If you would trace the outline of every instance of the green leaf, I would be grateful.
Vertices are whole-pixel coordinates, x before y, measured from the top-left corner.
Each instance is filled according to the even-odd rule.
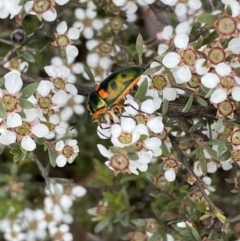
[[[50,162],[53,167],[57,166],[56,165],[56,160],[58,155],[56,151],[54,149],[50,148],[48,148],[48,153]]]
[[[4,107],[2,103],[0,101],[0,118],[4,118],[8,115],[7,114]]]
[[[193,132],[197,130],[203,126],[204,125],[204,121],[202,120],[199,121],[188,130],[189,132]]]
[[[192,93],[189,98],[185,106],[182,111],[184,113],[188,112],[190,109],[192,105],[193,101],[193,93]]]
[[[3,152],[5,147],[5,145],[0,144],[0,156]]]
[[[212,32],[207,34],[205,38],[204,37],[202,45],[207,45],[205,44],[211,43],[216,39],[219,37],[218,33],[215,31]]]
[[[229,220],[230,223],[240,221],[240,214],[237,215]]]
[[[165,68],[165,71],[167,74],[168,79],[173,86],[177,85],[176,84],[176,82],[173,74],[171,70],[167,68]]]
[[[29,109],[34,108],[34,105],[29,101],[25,99],[19,98],[19,104],[22,108],[23,109]]]
[[[25,51],[27,50],[19,52],[19,56],[23,58],[27,61],[31,63],[35,63],[35,58],[33,54],[29,51]]]
[[[191,227],[191,230],[192,234],[194,237],[196,241],[201,241],[202,240],[199,234],[195,228],[193,227]]]
[[[210,24],[217,20],[219,18],[217,17],[219,16],[208,13],[205,13],[198,15],[196,19],[196,21],[201,23]]]
[[[195,49],[198,49],[202,47],[203,43],[203,38],[201,35],[200,38],[194,43],[193,44]]]
[[[39,82],[36,82],[32,83],[28,85],[21,91],[22,93],[21,98],[23,99],[27,99],[36,92],[37,89],[39,85]]]
[[[88,66],[84,65],[84,70],[87,75],[89,78],[91,82],[95,84],[95,81],[94,76],[91,70]]]
[[[5,78],[3,77],[1,78],[0,79],[0,87],[2,87],[3,86],[5,82]]]
[[[109,221],[107,219],[103,219],[105,220],[101,220],[96,226],[95,225],[94,232],[97,233],[101,231],[107,226],[109,225]]]
[[[222,116],[218,118],[217,123],[215,127],[215,131],[218,132],[223,125],[223,123],[224,117]]]
[[[162,114],[163,116],[167,114],[169,103],[169,101],[165,99],[163,100],[162,109]]]
[[[207,162],[205,157],[204,154],[203,150],[200,148],[198,150],[198,156],[200,164],[201,169],[204,174],[208,173],[207,172]]]
[[[144,227],[145,223],[145,219],[134,219],[130,221],[137,227]]]
[[[139,33],[137,37],[136,44],[136,48],[139,60],[139,65],[142,65],[143,61],[142,61],[143,45],[144,44],[143,41],[142,35]]]
[[[206,107],[208,106],[208,102],[201,97],[199,95],[197,98],[198,103],[203,106]]]
[[[150,182],[153,182],[155,178],[155,177],[152,173],[148,172],[145,172],[145,175]]]
[[[131,160],[136,161],[140,158],[139,157],[136,153],[127,153],[127,155]]]
[[[141,101],[139,102],[145,101],[143,100],[146,95],[148,87],[148,83],[147,78],[145,78],[139,87],[134,97],[134,99]]]
[[[155,73],[161,69],[163,67],[160,65],[152,68],[147,69],[143,74],[144,75],[150,75]]]

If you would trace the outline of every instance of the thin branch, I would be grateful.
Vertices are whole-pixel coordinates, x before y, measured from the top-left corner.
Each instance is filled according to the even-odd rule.
[[[178,145],[175,137],[170,133],[168,135],[169,137],[174,150],[176,151],[178,157],[180,162],[183,163],[189,174],[193,176],[196,180],[196,184],[198,187],[204,198],[212,209],[215,211],[219,210],[212,201],[206,193],[203,188],[201,184],[202,182],[199,178],[194,172],[189,164],[188,160],[187,159],[182,152]]]
[[[39,171],[40,169],[41,174],[45,181],[47,188],[51,194],[50,182],[50,179],[47,171],[44,167],[40,161],[37,157],[36,154],[33,153],[32,157],[34,162],[37,164]]]

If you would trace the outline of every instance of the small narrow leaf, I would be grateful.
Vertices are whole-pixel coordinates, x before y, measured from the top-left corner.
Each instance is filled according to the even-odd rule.
[[[188,130],[189,132],[193,132],[197,130],[203,126],[204,122],[201,120],[199,121]]]
[[[182,111],[184,113],[188,112],[190,109],[192,105],[193,101],[193,94],[191,94],[185,106]]]
[[[92,83],[96,83],[95,82],[94,76],[92,72],[88,66],[84,65],[84,70],[87,75]]]
[[[139,60],[139,65],[142,65],[143,61],[142,61],[143,45],[144,44],[143,41],[142,35],[139,33],[137,37],[136,44],[136,48]]]
[[[197,22],[208,24],[210,24],[217,20],[218,19],[218,15],[214,15],[210,13],[202,13],[204,14],[199,14],[201,15],[197,16],[196,20],[197,18]]]
[[[202,240],[199,234],[195,228],[193,227],[191,227],[191,230],[192,234],[194,237],[196,241],[201,241]]]
[[[35,59],[34,55],[30,52],[25,50],[25,51],[20,52],[20,54],[19,55],[25,59],[27,61],[31,63],[35,63]]]
[[[34,108],[34,105],[29,101],[25,99],[19,98],[19,103],[23,110],[24,109],[29,109]]]
[[[30,97],[30,96],[34,94],[38,87],[39,83],[40,82],[34,82],[34,83],[27,85],[22,91],[21,99],[22,97],[22,99],[26,99]]]
[[[205,107],[208,106],[208,102],[202,98],[198,96],[197,99],[198,103],[203,106]]]
[[[0,118],[5,118],[7,114],[6,113],[5,109],[2,103],[0,101]]]
[[[143,74],[144,75],[150,75],[155,73],[161,69],[163,67],[160,65],[152,68],[147,69]]]
[[[134,97],[134,99],[141,101],[143,101],[143,100],[146,95],[148,87],[148,83],[147,78],[145,78],[139,87]]]
[[[94,231],[96,233],[100,232],[102,230],[107,226],[109,225],[109,224],[108,220],[104,219],[102,220],[95,226]]]
[[[169,102],[169,101],[165,99],[163,100],[162,111],[162,115],[166,115],[168,110]]]
[[[3,78],[0,78],[0,87],[2,87],[5,81],[5,78],[1,77]]]
[[[203,150],[200,148],[199,148],[198,152],[198,156],[200,164],[201,169],[205,175],[207,172],[207,162],[205,157],[204,154]]]
[[[56,165],[56,160],[58,155],[56,151],[52,149],[48,148],[49,159],[52,166],[55,167]]]

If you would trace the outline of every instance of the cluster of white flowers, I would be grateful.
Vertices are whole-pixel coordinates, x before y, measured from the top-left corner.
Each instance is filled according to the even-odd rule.
[[[43,209],[37,209],[35,210],[27,208],[20,212],[17,217],[13,220],[5,219],[1,220],[0,225],[0,232],[2,232],[4,237],[6,241],[31,241],[44,240],[49,237],[53,241],[72,241],[73,237],[70,231],[69,225],[73,222],[73,217],[71,213],[71,209],[74,201],[82,197],[86,194],[86,189],[79,185],[75,186],[64,186],[60,184],[50,184],[50,191],[46,188],[46,196],[44,202]]]
[[[77,103],[81,103],[83,101],[83,97],[77,95],[77,88],[71,83],[70,74],[70,70],[64,66],[57,67],[52,65],[53,66],[46,66],[45,70],[50,77],[50,80],[42,80],[39,84],[35,83],[32,84],[32,89],[28,87],[22,89],[23,83],[20,72],[16,70],[12,70],[4,76],[4,88],[0,89],[1,110],[0,139],[0,144],[7,146],[17,142],[24,151],[33,151],[36,147],[36,142],[38,138],[42,138],[51,139],[56,137],[56,135],[61,135],[65,134],[68,128],[67,122],[73,112],[83,113],[83,106],[82,108],[71,106],[75,109],[73,110],[66,105],[70,98],[75,98]],[[57,164],[62,166],[73,161],[79,151],[76,140],[68,140],[64,143],[60,141],[56,145],[56,150],[59,154]],[[64,105],[64,118],[60,118],[60,110]]]

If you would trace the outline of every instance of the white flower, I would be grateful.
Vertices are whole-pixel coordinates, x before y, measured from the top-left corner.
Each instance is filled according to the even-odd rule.
[[[18,14],[19,14],[22,9],[22,5],[19,5],[20,1],[21,0],[1,0],[0,3],[0,19],[6,19],[10,14],[10,17],[11,19],[17,15]]]
[[[174,181],[176,177],[176,173],[175,173],[174,169],[171,168],[167,169],[164,173],[164,175],[167,181],[172,182]]]
[[[18,223],[14,223],[13,225],[9,227],[4,230],[4,238],[8,241],[21,241],[26,240],[26,234],[24,233],[22,228],[20,224]]]
[[[73,240],[73,236],[72,235],[69,231],[69,226],[65,224],[62,224],[58,227],[53,227],[49,230],[50,234],[50,236],[51,236],[53,240],[55,238],[53,237],[58,237],[58,240],[65,241],[71,241]]]
[[[36,1],[30,1],[26,2],[24,6],[25,10],[28,14],[36,15],[41,22],[43,19],[47,21],[51,22],[55,20],[57,16],[57,13],[54,7],[55,2],[51,0],[46,0],[44,3],[44,5],[38,3],[40,2],[38,1],[34,0]]]
[[[55,148],[59,155],[58,156],[56,160],[56,162],[57,166],[61,167],[65,166],[67,162],[71,164],[77,156],[79,151],[79,149],[77,145],[77,141],[72,139],[68,139],[70,140],[66,140],[65,143],[61,140],[56,143]]]
[[[72,58],[75,58],[78,54],[78,50],[76,46],[72,45],[72,40],[76,40],[79,38],[80,34],[80,28],[73,27],[68,30],[67,23],[64,21],[62,21],[57,27],[57,33],[55,33],[56,39],[57,40],[52,43],[55,46],[57,46],[63,50],[65,50],[68,59],[68,63],[72,61]]]
[[[76,95],[77,93],[77,89],[74,85],[70,83],[70,69],[64,66],[58,66],[50,65],[52,66],[47,66],[44,68],[47,73],[51,78],[50,79],[53,84],[54,84],[55,90],[56,91],[63,90],[70,93],[72,95]]]
[[[210,88],[214,88],[218,85],[216,84],[219,84],[220,80],[217,74],[213,73],[208,73],[204,75],[203,75],[201,79],[201,82],[205,87]]]
[[[111,142],[116,146],[123,147],[136,143],[142,135],[148,135],[148,132],[146,126],[142,124],[136,125],[136,121],[133,118],[129,117],[121,117],[121,124],[113,124],[111,128],[111,136],[112,134]]]
[[[95,10],[96,6],[91,2],[89,1],[87,4],[86,10],[85,10],[81,8],[77,8],[75,11],[75,16],[79,21],[74,23],[75,28],[76,27],[80,27],[83,31],[83,36],[87,39],[92,39],[94,35],[94,30],[100,30],[103,26],[103,22],[101,19],[97,18],[97,13]]]
[[[155,117],[151,117],[147,122],[147,127],[154,133],[161,133],[163,131],[164,127],[163,123],[162,122],[162,118],[161,116],[157,116]]]

